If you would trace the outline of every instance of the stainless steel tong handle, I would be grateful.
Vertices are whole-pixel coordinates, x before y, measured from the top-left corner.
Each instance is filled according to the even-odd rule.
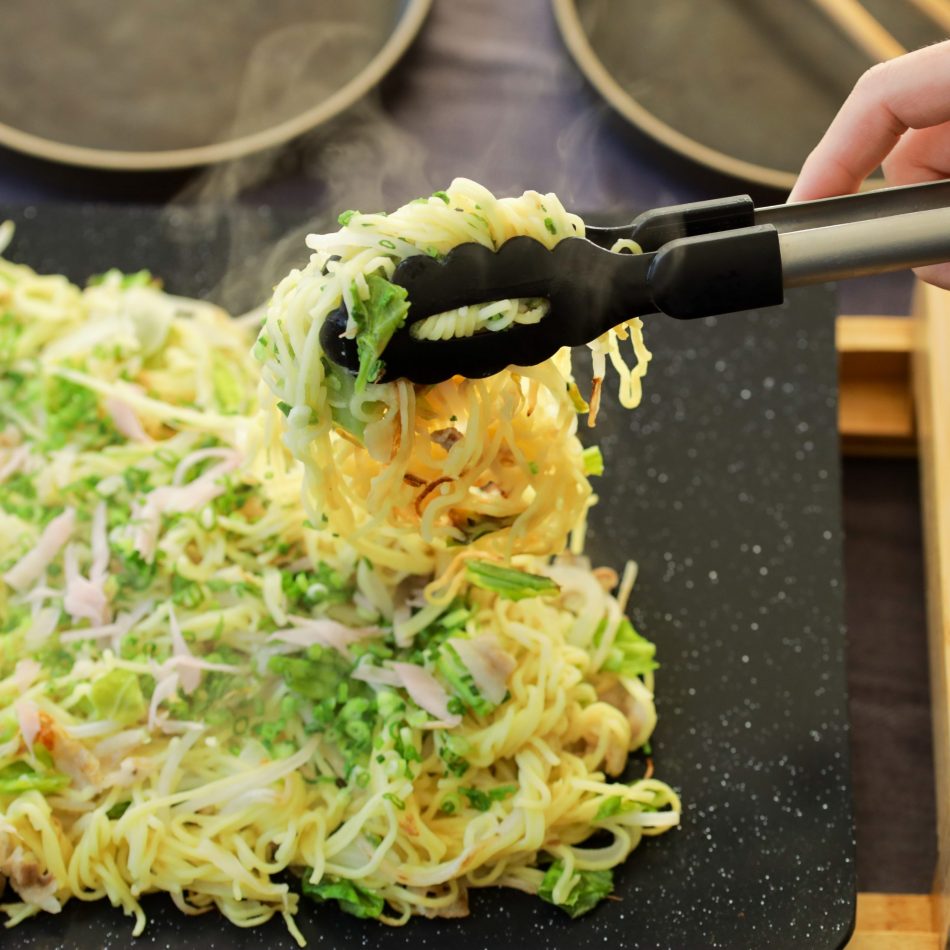
[[[772,224],[780,233],[830,227],[859,220],[880,219],[950,206],[950,179],[930,182],[882,188],[849,195],[757,208],[755,212],[755,224]]]
[[[762,227],[778,234],[783,285],[787,287],[897,270],[950,260],[950,179],[791,204],[755,208],[749,195],[742,195],[650,210],[628,225],[611,228],[588,228],[588,238],[601,247],[609,247],[621,236],[636,240],[645,251],[691,251],[696,258],[722,248],[728,255],[728,244]],[[769,259],[752,255],[747,274],[771,266]]]
[[[853,221],[809,230],[788,231],[779,234],[784,286],[790,287],[849,278],[950,261],[950,206],[873,219]]]

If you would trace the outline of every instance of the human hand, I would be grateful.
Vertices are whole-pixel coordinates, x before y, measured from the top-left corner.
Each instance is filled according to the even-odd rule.
[[[790,203],[855,192],[880,163],[889,184],[902,185],[950,177],[950,40],[871,67],[859,80],[817,146],[807,158],[789,198]],[[917,269],[917,275],[928,282],[950,289],[950,264],[939,264]]]

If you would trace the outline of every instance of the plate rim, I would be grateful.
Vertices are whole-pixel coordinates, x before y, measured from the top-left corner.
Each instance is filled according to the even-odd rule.
[[[0,145],[25,154],[63,164],[103,170],[138,171],[154,171],[188,168],[214,164],[243,157],[283,143],[331,119],[355,103],[381,81],[407,51],[419,33],[431,8],[433,0],[406,0],[405,7],[395,27],[381,48],[358,74],[319,104],[273,126],[213,144],[175,149],[141,151],[109,149],[75,145],[27,132],[0,121]]]
[[[735,178],[746,180],[778,190],[790,191],[797,179],[797,172],[789,172],[737,158],[700,142],[661,120],[621,86],[606,67],[591,45],[581,22],[576,0],[552,0],[555,20],[562,39],[574,61],[586,78],[622,117],[668,148],[692,160]]]

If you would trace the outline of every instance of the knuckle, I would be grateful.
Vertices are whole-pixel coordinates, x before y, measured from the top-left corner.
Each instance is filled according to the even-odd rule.
[[[855,90],[864,93],[872,93],[887,86],[892,69],[890,62],[884,61],[873,65],[862,74],[855,85]]]

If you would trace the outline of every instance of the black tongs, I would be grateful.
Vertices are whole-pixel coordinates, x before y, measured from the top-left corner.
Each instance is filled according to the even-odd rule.
[[[440,260],[422,254],[401,261],[391,279],[408,290],[409,315],[383,352],[384,381],[404,377],[418,384],[433,384],[457,374],[475,379],[491,375],[510,365],[533,365],[551,357],[560,347],[584,344],[633,316],[660,313],[684,320],[782,304],[784,288],[950,261],[950,179],[804,203],[758,208],[744,195],[654,209],[619,227],[588,227],[584,238],[564,238],[550,251],[532,237],[514,237],[494,251],[476,243],[460,245]],[[421,319],[460,307],[504,298],[546,297],[551,307],[541,322],[434,342],[415,339],[409,328]],[[348,314],[343,305],[328,317],[321,331],[322,348],[333,361],[355,373],[358,368],[356,341],[343,336]],[[645,253],[614,253],[608,249],[620,238],[633,239]]]

